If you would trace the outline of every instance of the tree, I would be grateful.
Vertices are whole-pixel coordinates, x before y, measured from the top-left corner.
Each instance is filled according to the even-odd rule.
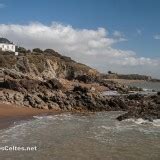
[[[34,47],[33,52],[39,53],[43,53],[43,51],[39,48],[35,48]]]
[[[110,71],[108,71],[108,74],[112,74],[112,72]]]
[[[47,55],[51,55],[57,57],[61,57],[61,55],[57,52],[52,49],[47,49],[43,51],[45,52],[44,53]]]
[[[21,47],[17,47],[16,51],[20,53],[26,53],[27,51],[25,48]]]

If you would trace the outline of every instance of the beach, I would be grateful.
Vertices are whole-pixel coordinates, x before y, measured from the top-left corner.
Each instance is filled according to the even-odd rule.
[[[24,107],[16,106],[17,105],[3,104],[1,102],[0,107],[0,129],[4,129],[9,127],[10,126],[11,126],[16,122],[18,121],[31,119],[34,117],[32,116],[40,115],[44,115],[48,114],[46,115],[53,113],[51,114],[55,113],[59,113],[58,112],[53,110],[51,112],[50,110],[38,109]]]

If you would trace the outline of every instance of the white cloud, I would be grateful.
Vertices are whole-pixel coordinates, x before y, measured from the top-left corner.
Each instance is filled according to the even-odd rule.
[[[160,35],[154,35],[154,39],[159,40],[160,40]]]
[[[127,41],[127,40],[122,32],[118,31],[114,31],[113,34],[114,38],[116,38],[120,41]]]
[[[44,49],[48,48],[52,48],[56,50],[65,55],[70,56],[74,59],[80,62],[85,63],[100,70],[100,71],[107,72],[107,70],[113,70],[117,72],[128,73],[136,72],[142,74],[146,73],[150,74],[154,76],[160,76],[160,72],[158,68],[160,67],[160,60],[142,57],[138,57],[135,52],[126,50],[114,49],[113,45],[122,41],[123,41],[124,35],[116,30],[111,38],[107,30],[103,28],[99,28],[95,30],[87,29],[76,29],[69,25],[65,25],[57,23],[54,23],[48,26],[40,23],[30,23],[32,24],[25,25],[11,24],[13,25],[0,24],[0,34],[8,38],[19,45],[28,48],[33,48],[38,47]],[[140,68],[144,68],[143,70]],[[153,71],[149,70],[155,70]]]
[[[137,29],[137,31],[136,29],[137,35],[142,35],[142,30],[141,29]]]
[[[0,3],[0,9],[5,8],[7,6],[4,4]]]

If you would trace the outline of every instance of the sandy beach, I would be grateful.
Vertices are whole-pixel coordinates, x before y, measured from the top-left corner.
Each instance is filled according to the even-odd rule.
[[[14,124],[14,122],[20,121],[21,120],[25,120],[33,118],[33,116],[38,115],[45,114],[58,113],[57,111],[40,109],[36,109],[24,107],[22,107],[6,104],[0,104],[0,129],[3,129],[8,127]]]

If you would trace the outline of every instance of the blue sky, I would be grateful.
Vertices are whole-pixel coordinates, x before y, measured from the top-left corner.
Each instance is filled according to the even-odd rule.
[[[145,57],[153,59],[159,59],[160,55],[160,0],[0,0],[0,24],[10,25],[11,24],[27,25],[31,22],[38,22],[43,24],[47,26],[54,22],[60,23],[66,25],[70,25],[74,28],[79,29],[97,30],[97,28],[101,27],[106,29],[108,33],[107,37],[108,36],[113,37],[115,30],[122,35],[125,40],[118,43],[111,44],[115,49],[128,50],[135,52],[137,56],[141,57]]]

